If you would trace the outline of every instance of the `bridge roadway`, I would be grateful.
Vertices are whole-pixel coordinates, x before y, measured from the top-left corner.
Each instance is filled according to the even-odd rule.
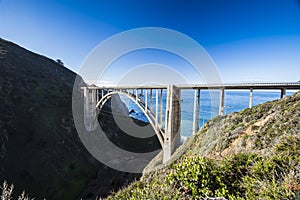
[[[175,86],[181,89],[218,89],[222,88],[227,89],[251,89],[249,88],[256,89],[270,89],[274,90],[279,89],[296,90],[300,89],[300,82],[287,82],[269,83],[265,82],[267,83],[235,83],[215,84],[185,84],[177,85]],[[143,85],[135,86],[130,85],[132,86],[127,85],[129,86],[89,86],[89,88],[94,89],[167,89],[167,85],[155,85],[147,86]]]
[[[210,84],[212,85],[202,84],[174,85],[162,85],[140,86],[99,86],[91,85],[87,87],[82,87],[84,94],[84,114],[85,126],[88,131],[92,131],[96,129],[98,124],[96,121],[99,111],[108,99],[117,94],[121,94],[126,96],[136,103],[145,114],[158,137],[163,149],[163,162],[167,162],[180,144],[180,125],[181,115],[180,100],[181,90],[194,90],[193,130],[193,134],[199,131],[200,99],[200,90],[220,90],[219,111],[219,115],[224,115],[224,102],[225,90],[249,90],[249,107],[252,107],[253,90],[281,90],[281,98],[286,97],[286,90],[300,90],[300,82],[288,82],[284,83],[280,82],[278,83],[248,83],[216,84]],[[165,123],[162,122],[163,110],[163,90],[167,91],[165,110]],[[153,108],[153,91],[155,91],[155,110],[151,109]],[[144,100],[139,97],[143,96]]]

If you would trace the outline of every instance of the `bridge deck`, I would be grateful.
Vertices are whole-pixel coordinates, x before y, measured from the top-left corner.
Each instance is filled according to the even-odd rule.
[[[231,84],[196,84],[176,85],[176,86],[181,89],[252,89],[287,89],[291,90],[296,89],[300,89],[300,82],[287,82],[285,83],[249,83],[235,84],[237,83]],[[121,89],[119,90],[126,89],[167,89],[167,85],[162,85],[142,86],[135,86],[132,85],[128,86],[90,86],[87,88],[92,89],[112,89],[116,90]]]

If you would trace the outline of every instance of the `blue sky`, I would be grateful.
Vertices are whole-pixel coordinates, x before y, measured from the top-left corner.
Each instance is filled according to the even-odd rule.
[[[300,2],[296,0],[184,0],[95,0],[88,1],[68,0],[39,1],[35,0],[0,0],[0,37],[14,42],[30,50],[54,59],[62,59],[66,66],[77,73],[82,63],[92,49],[105,39],[125,30],[141,27],[162,27],[176,30],[185,34],[196,40],[205,48],[216,64],[224,82],[275,81],[300,81]]]

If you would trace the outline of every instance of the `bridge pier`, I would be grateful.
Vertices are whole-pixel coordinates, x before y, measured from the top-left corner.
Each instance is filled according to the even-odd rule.
[[[163,91],[161,88],[160,93],[160,128],[164,127],[163,126],[163,122],[162,124],[163,119],[162,115],[163,111]]]
[[[136,89],[136,91],[135,96],[137,102],[138,99],[138,89]]]
[[[180,145],[180,127],[181,115],[180,102],[180,98],[181,90],[177,87],[173,85],[169,85],[167,89],[167,103],[166,107],[165,124],[165,136],[163,150],[163,163],[167,162],[175,151]]]
[[[200,89],[198,89],[194,91],[194,102],[193,119],[193,134],[196,134],[199,130],[199,122],[200,106]]]
[[[87,131],[94,131],[97,127],[98,126],[96,109],[97,99],[97,90],[86,88],[88,87],[85,87],[83,88],[84,92],[84,124]]]
[[[155,125],[157,129],[159,125],[157,124],[159,123],[158,120],[159,120],[158,115],[158,89],[156,89],[156,95],[155,99],[156,97],[155,108],[156,108],[155,111]]]
[[[148,110],[148,91],[149,90],[145,89],[145,110],[146,114]]]
[[[250,92],[249,101],[249,108],[252,108],[252,103],[253,105],[252,101],[253,103],[253,88],[250,88]]]
[[[152,110],[152,89],[150,89],[150,110]]]
[[[224,115],[224,88],[221,88],[220,91],[220,96],[219,111],[219,115],[222,116]]]
[[[281,91],[281,98],[285,98],[286,96],[286,88],[282,88]]]
[[[100,91],[96,90],[96,104],[99,100],[99,92]]]

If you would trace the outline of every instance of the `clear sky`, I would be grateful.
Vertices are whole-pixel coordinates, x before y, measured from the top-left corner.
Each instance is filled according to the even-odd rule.
[[[226,82],[273,81],[300,81],[300,0],[89,0],[51,0],[47,1],[35,0],[0,0],[0,37],[18,44],[30,50],[54,59],[62,59],[66,66],[77,73],[82,63],[92,49],[102,41],[115,34],[129,29],[141,27],[162,27],[179,31],[193,38],[205,48],[216,64],[225,83]]]

